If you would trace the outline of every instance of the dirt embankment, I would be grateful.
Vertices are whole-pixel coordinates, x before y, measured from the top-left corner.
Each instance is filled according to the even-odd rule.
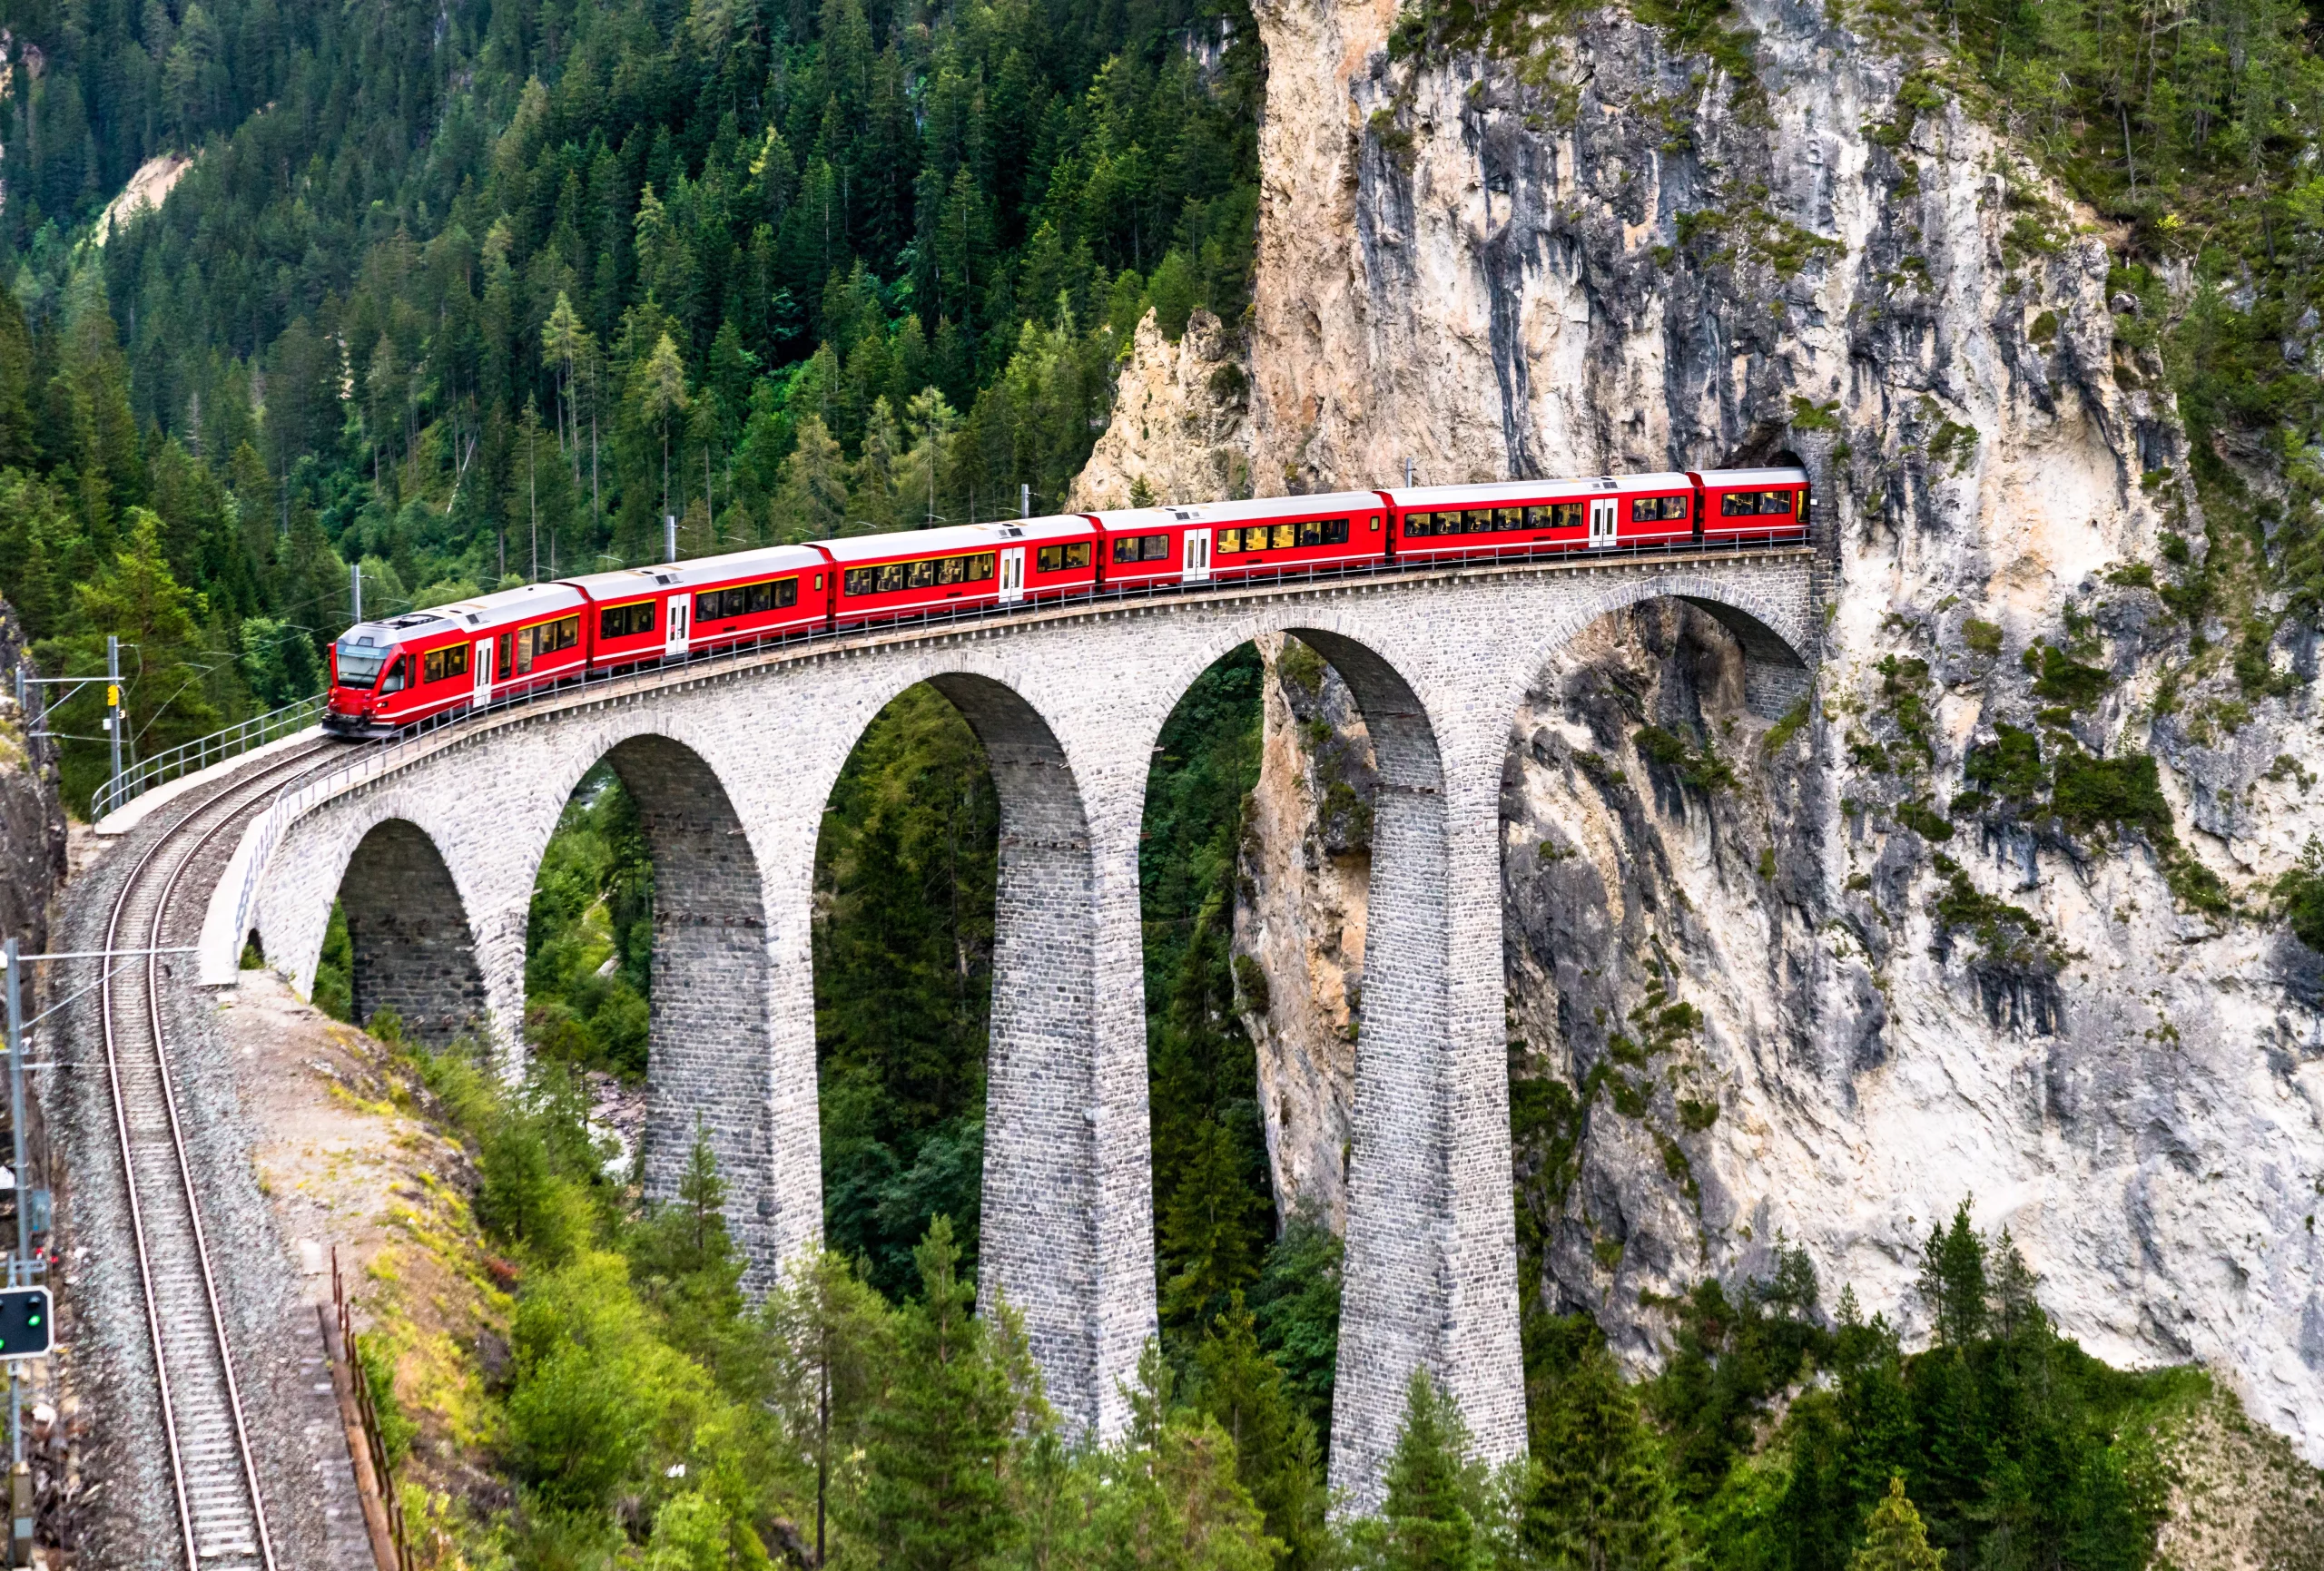
[[[305,1004],[272,971],[251,970],[220,1000],[221,1022],[257,1137],[251,1158],[302,1272],[309,1302],[331,1302],[333,1252],[376,1390],[393,1389],[388,1426],[397,1448],[395,1480],[422,1565],[461,1565],[459,1521],[486,1518],[507,1504],[507,1487],[491,1466],[495,1409],[487,1387],[507,1369],[507,1267],[488,1252],[469,1209],[476,1179],[470,1156],[410,1064],[394,1049]]]

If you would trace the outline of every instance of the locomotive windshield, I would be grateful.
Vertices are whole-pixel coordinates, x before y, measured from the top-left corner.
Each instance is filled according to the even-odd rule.
[[[336,647],[338,680],[340,686],[367,690],[373,685],[385,661],[393,652],[392,646],[377,646],[367,637],[359,642],[342,639]]]

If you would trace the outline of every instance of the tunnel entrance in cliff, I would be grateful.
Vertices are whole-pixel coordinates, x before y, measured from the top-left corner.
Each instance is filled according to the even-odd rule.
[[[1162,730],[1147,779],[1140,857],[1157,1304],[1166,1355],[1192,1370],[1200,1345],[1247,1332],[1281,1371],[1293,1413],[1326,1442],[1336,1347],[1339,1284],[1376,769],[1361,713],[1344,682],[1312,645],[1291,634],[1268,634],[1227,653],[1187,689]]]
[[[866,1264],[865,1278],[893,1301],[919,1293],[913,1252],[937,1215],[949,1218],[963,1254],[960,1272],[975,1281],[980,1247],[989,1045],[991,1032],[1000,804],[987,749],[959,707],[934,686],[921,682],[894,698],[867,727],[840,772],[825,809],[816,850],[812,939],[825,1246]]]
[[[1589,1314],[1620,1350],[1655,1353],[1649,1302],[1680,1299],[1709,1271],[1705,1242],[1738,1222],[1712,1161],[1737,1080],[1721,1056],[1723,1042],[1788,1039],[1780,1014],[1786,983],[1803,974],[1790,947],[1812,940],[1784,916],[1816,879],[1813,794],[1804,771],[1809,675],[1781,640],[1736,606],[1653,597],[1598,618],[1560,648],[1546,649],[1513,717],[1502,785],[1502,879],[1514,1195],[1522,1308],[1528,1315]]]

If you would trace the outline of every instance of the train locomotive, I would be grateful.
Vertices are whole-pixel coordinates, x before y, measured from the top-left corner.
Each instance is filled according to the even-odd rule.
[[[1676,549],[1693,545],[1782,545],[1807,538],[1808,476],[1799,468],[1758,468],[1391,489],[1068,515],[912,530],[751,550],[525,585],[352,626],[333,644],[323,729],[344,737],[386,736],[417,722],[585,674],[689,656],[704,649],[1012,605],[1032,605],[1128,591],[1195,590],[1281,575],[1364,570],[1403,563],[1454,565],[1577,552]]]

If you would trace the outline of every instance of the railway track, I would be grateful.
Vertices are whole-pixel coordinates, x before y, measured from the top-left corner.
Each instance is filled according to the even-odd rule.
[[[148,951],[133,959],[110,962],[102,987],[104,1059],[125,1182],[127,1208],[153,1360],[170,1477],[188,1571],[278,1571],[272,1542],[172,1080],[162,989],[171,970],[153,950],[170,943],[172,901],[190,866],[216,839],[243,823],[249,812],[339,746],[324,741],[276,761],[195,807],[144,849],[123,881],[107,920],[105,948]]]

